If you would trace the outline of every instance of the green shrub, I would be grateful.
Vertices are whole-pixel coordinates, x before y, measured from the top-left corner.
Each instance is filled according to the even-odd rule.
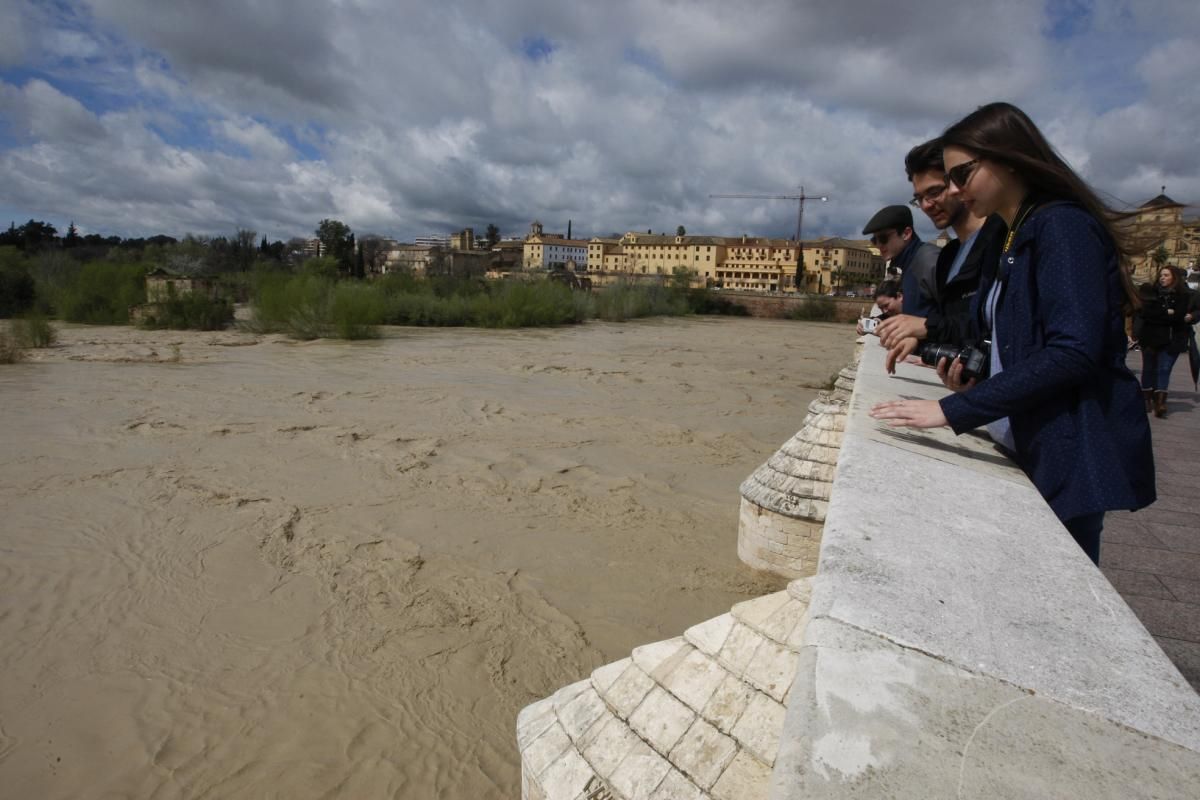
[[[832,297],[825,295],[812,295],[807,297],[790,311],[787,317],[794,320],[819,321],[831,321],[835,319],[836,313],[836,305]]]
[[[311,275],[292,276],[280,273],[265,273],[256,276],[252,307],[252,319],[248,327],[261,332],[284,332],[302,339],[313,339],[325,335],[325,328],[329,322],[328,310],[333,283],[327,279]]]
[[[144,276],[145,270],[143,265],[106,262],[93,262],[84,265],[60,287],[54,302],[61,316],[68,321],[93,324],[126,324],[129,320],[129,311],[131,307],[142,304],[145,300]]]
[[[15,317],[28,311],[34,304],[36,292],[34,279],[17,257],[5,259],[5,263],[0,263],[0,318]],[[5,250],[14,249],[6,247]]]
[[[141,326],[150,329],[195,330],[211,331],[224,329],[233,319],[233,308],[231,303],[223,298],[213,298],[195,291],[176,296],[172,288],[168,300],[154,304],[154,308],[142,319]]]
[[[343,339],[358,339],[375,338],[379,335],[377,326],[384,321],[386,309],[385,298],[380,290],[372,286],[359,283],[342,283],[334,287],[329,308],[330,321],[336,336]]]
[[[610,321],[620,321],[651,316],[677,316],[690,313],[686,291],[655,285],[646,286],[627,283],[618,283],[595,293],[594,312],[596,317]]]
[[[0,330],[0,364],[13,364],[24,360],[24,351],[14,337],[8,331]]]
[[[57,340],[57,332],[45,316],[39,313],[30,313],[24,317],[12,321],[12,335],[17,345],[23,348],[44,348],[52,346]]]

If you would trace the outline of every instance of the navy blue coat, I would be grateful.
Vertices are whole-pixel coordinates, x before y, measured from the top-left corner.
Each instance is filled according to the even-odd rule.
[[[1102,226],[1079,205],[1054,202],[1036,209],[1022,224],[1009,251],[1000,257],[999,271],[985,270],[973,312],[979,317],[995,279],[1004,282],[996,309],[997,341],[1002,371],[963,393],[944,398],[940,405],[952,428],[958,434],[1006,416],[1010,419],[1018,462],[1061,521],[1099,511],[1142,508],[1156,499],[1150,431],[1138,382],[1125,365],[1126,339],[1123,324],[1124,295],[1115,248]]]

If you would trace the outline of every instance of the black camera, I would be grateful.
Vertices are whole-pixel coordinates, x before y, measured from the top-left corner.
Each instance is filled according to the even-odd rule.
[[[990,343],[985,341],[977,347],[973,346],[958,347],[951,344],[927,343],[920,346],[917,353],[925,364],[936,367],[942,358],[947,358],[950,365],[956,360],[963,363],[962,378],[964,382],[974,379],[981,379],[987,377],[990,366]]]

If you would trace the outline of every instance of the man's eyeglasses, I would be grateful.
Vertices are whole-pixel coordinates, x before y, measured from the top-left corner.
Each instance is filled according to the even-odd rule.
[[[981,159],[974,159],[959,164],[947,170],[947,176],[951,182],[960,189],[965,188]]]
[[[870,242],[874,245],[880,247],[886,246],[894,234],[891,232],[884,232],[879,234],[873,234],[870,239]]]
[[[921,193],[915,193],[912,199],[909,201],[912,206],[920,208],[927,203],[932,203],[936,201],[949,189],[947,183],[942,185],[933,187]]]

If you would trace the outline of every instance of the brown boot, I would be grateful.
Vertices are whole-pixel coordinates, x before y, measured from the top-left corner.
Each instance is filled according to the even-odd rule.
[[[1145,409],[1148,415],[1154,410],[1153,395],[1153,390],[1149,389],[1143,389],[1142,392],[1144,397]]]
[[[1168,415],[1166,405],[1167,395],[1167,391],[1154,391],[1154,413],[1157,418],[1164,418]]]

